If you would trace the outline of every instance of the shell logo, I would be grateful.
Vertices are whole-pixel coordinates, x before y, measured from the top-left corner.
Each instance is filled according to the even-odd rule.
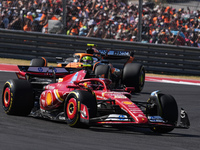
[[[59,78],[58,82],[63,82],[63,78]]]
[[[48,106],[52,105],[52,95],[49,91],[46,96],[46,101]]]
[[[132,102],[128,101],[123,101],[124,104],[129,105],[134,104]]]

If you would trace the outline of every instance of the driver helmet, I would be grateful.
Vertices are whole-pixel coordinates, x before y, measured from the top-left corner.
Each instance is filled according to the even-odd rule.
[[[93,63],[93,58],[90,56],[84,56],[82,59],[84,63],[91,64]]]

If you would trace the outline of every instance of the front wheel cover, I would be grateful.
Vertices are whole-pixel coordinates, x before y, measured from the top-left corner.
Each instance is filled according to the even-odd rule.
[[[82,104],[86,106],[88,110],[88,114],[89,118],[92,118],[96,116],[97,110],[97,103],[95,95],[93,95],[90,91],[82,90],[75,90],[71,92],[70,92],[67,97],[64,103],[64,112],[66,119],[67,124],[72,127],[84,127],[89,126],[89,122],[85,122],[82,120],[81,119],[81,108]]]
[[[6,113],[8,113],[11,107],[12,102],[11,99],[11,92],[9,86],[6,85],[5,88],[4,92],[3,90],[2,102],[3,108]]]
[[[79,115],[80,109],[80,101],[78,101],[78,96],[77,98],[76,93],[71,93],[68,98],[67,102],[65,104],[65,109],[64,109],[66,116],[66,121],[69,126],[78,126],[78,125],[80,121],[79,118],[80,120],[80,113]]]
[[[66,109],[67,118],[67,122],[70,126],[74,126],[79,120],[78,107],[77,100],[74,98],[72,98],[68,101]]]

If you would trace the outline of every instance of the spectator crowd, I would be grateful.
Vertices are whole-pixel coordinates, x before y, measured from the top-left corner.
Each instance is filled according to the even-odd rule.
[[[138,41],[138,23],[139,19],[138,4],[127,4],[119,0],[66,0],[66,9],[63,8],[62,0],[0,0],[0,28],[15,30],[21,30],[34,32],[51,33],[73,35],[79,36],[94,37],[127,41]],[[188,7],[186,10],[182,8],[176,9],[169,6],[165,7],[161,5],[156,5],[153,3],[143,2],[142,21],[142,43],[169,44],[187,46],[200,47],[200,10],[194,11]],[[49,30],[52,26],[50,21],[52,20],[60,24],[56,30]],[[66,10],[66,27],[63,23],[63,9]]]

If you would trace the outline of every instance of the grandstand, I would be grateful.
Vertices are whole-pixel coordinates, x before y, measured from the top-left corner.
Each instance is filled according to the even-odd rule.
[[[161,44],[167,44],[187,46],[193,46],[197,47],[200,46],[200,10],[199,10],[200,1],[188,0],[143,0],[142,6],[142,15],[139,9],[139,0],[68,0],[65,7],[63,8],[62,0],[32,0],[34,1],[23,0],[19,1],[17,0],[11,1],[1,1],[0,5],[1,7],[0,28],[3,28],[13,30],[23,30],[27,32],[38,32],[56,34],[63,34],[99,38],[112,39],[126,41]],[[141,20],[139,15],[140,13],[142,16]]]

